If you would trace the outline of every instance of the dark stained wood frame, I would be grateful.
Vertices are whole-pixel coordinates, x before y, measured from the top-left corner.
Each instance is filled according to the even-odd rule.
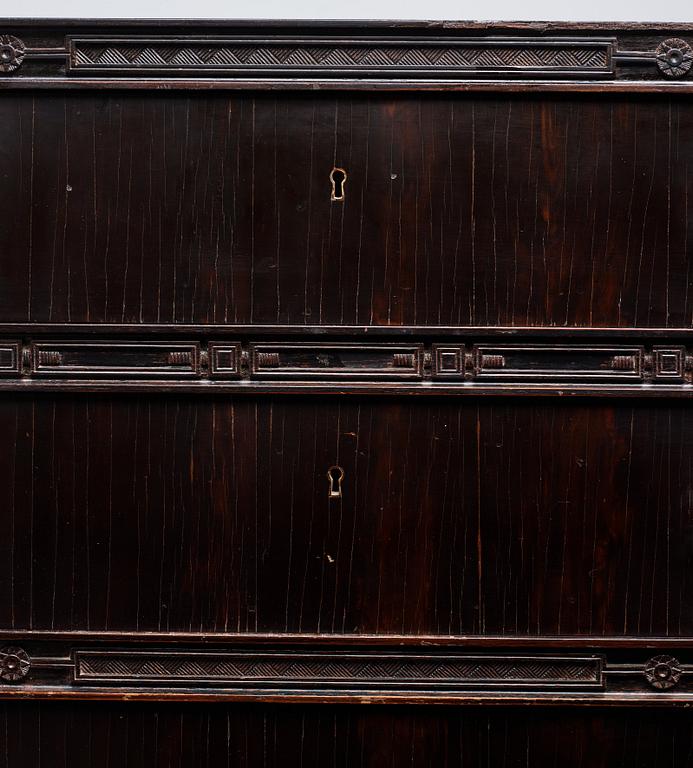
[[[300,395],[437,397],[576,398],[662,402],[693,397],[693,331],[686,327],[605,327],[404,325],[400,326],[128,323],[15,323],[0,316],[0,349],[12,362],[0,369],[1,396],[137,394],[272,397]],[[0,72],[0,96],[27,89],[39,99],[48,91],[232,91],[416,93],[541,94],[587,94],[673,97],[693,95],[693,25],[516,23],[384,22],[357,24],[344,22],[90,21],[9,19],[0,22],[0,49],[5,46],[4,72]],[[0,653],[0,698],[298,702],[390,703],[690,705],[693,700],[693,637],[629,636],[502,636],[166,633],[0,630],[5,647]],[[128,652],[166,659],[178,654],[202,665],[214,654],[260,662],[272,657],[294,662],[319,653],[334,663],[289,685],[280,663],[261,680],[232,671],[216,680],[175,679],[175,671],[144,675],[122,666],[87,681],[78,664],[83,656],[128,660]],[[335,682],[334,665],[348,655],[363,663],[401,661],[411,665],[425,653],[446,665],[484,659],[501,671],[477,684],[460,674],[441,688],[419,671],[400,684],[387,675],[370,682],[353,670]],[[327,363],[323,369],[260,363],[259,355],[279,356],[297,350],[310,354],[352,352],[371,356],[375,363]],[[574,679],[542,678],[541,669],[554,659],[599,670],[585,690],[575,691]],[[531,355],[538,349],[555,356],[553,365],[502,372],[504,349]],[[565,352],[603,352],[611,362],[601,370],[560,367]],[[503,671],[521,659],[537,663],[538,677],[515,680]],[[132,365],[102,364],[118,343],[138,352]],[[261,62],[240,63],[233,50],[253,50]],[[227,62],[209,64],[199,50],[222,53]],[[469,50],[482,51],[473,62],[449,63]],[[568,63],[552,64],[546,50],[560,51]],[[440,349],[456,358],[451,369],[441,365]],[[61,355],[70,352],[83,360],[63,367]],[[295,63],[281,57],[288,47],[298,50]],[[173,57],[150,57],[157,46]],[[229,356],[225,366],[215,364],[218,352]],[[136,49],[149,58],[133,64]],[[490,370],[483,361],[486,351],[493,359]],[[359,57],[365,50],[371,58],[363,65]]]

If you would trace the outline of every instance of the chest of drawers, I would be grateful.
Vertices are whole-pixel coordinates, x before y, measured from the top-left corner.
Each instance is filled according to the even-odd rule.
[[[693,396],[693,27],[530,24],[263,24],[4,21],[0,40],[0,765],[39,766],[369,765],[689,766],[693,749]]]

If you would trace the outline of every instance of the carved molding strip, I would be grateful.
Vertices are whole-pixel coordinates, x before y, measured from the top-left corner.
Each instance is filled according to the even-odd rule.
[[[423,379],[424,354],[421,344],[397,345],[326,343],[303,343],[265,344],[250,344],[249,349],[249,373],[251,377],[282,379],[309,378],[347,380],[351,378]]]
[[[162,376],[191,377],[199,374],[199,347],[196,343],[140,342],[105,343],[84,341],[80,343],[58,342],[41,342],[32,344],[28,351],[32,362],[31,375],[40,377],[49,376],[74,377],[86,376],[107,377],[129,376],[156,377]]]
[[[381,686],[407,688],[431,685],[452,688],[474,687],[559,686],[600,687],[603,682],[602,659],[597,657],[499,656],[472,656],[321,652],[307,653],[279,651],[259,653],[157,652],[80,650],[75,653],[75,681],[107,683],[212,683],[234,686],[278,685],[285,687],[308,685],[347,687]]]
[[[53,59],[61,61],[60,74],[85,75],[102,74],[183,76],[188,75],[222,75],[278,78],[307,77],[357,77],[372,75],[394,78],[448,78],[481,79],[494,76],[507,78],[520,77],[615,79],[621,67],[635,64],[654,69],[662,79],[686,78],[693,66],[693,49],[689,41],[675,37],[663,39],[651,50],[618,50],[616,37],[458,37],[346,36],[279,35],[273,36],[235,35],[213,38],[202,36],[67,36],[63,47],[33,47],[14,35],[0,34],[0,76],[15,74],[26,60]]]
[[[645,380],[645,355],[643,347],[622,345],[611,347],[604,345],[595,346],[583,345],[475,345],[472,352],[473,366],[472,374],[475,380],[521,380],[542,378],[550,380],[565,380],[575,382],[607,379],[640,382]],[[680,380],[683,376],[683,357],[680,348],[673,348],[669,351],[675,356],[679,352],[680,367],[671,372]],[[653,365],[652,354],[647,360],[650,370]]]
[[[460,73],[570,75],[607,75],[613,72],[612,56],[615,46],[614,39],[546,38],[484,38],[412,39],[395,37],[356,39],[310,38],[257,38],[248,35],[215,40],[151,38],[71,38],[68,71],[85,72],[113,71],[158,72],[220,71],[278,75],[307,72],[323,75],[338,74],[391,73],[424,76]]]
[[[497,649],[498,637],[476,637],[487,650],[476,648],[466,651],[442,638],[444,644],[424,648],[418,637],[406,639],[407,651],[387,636],[378,636],[376,645],[342,637],[339,647],[327,648],[313,636],[303,637],[304,643],[276,644],[276,636],[262,635],[271,645],[248,643],[248,636],[238,636],[239,644],[229,645],[228,638],[210,648],[201,636],[187,638],[193,643],[181,644],[175,633],[160,637],[127,632],[119,641],[94,634],[75,647],[71,632],[11,632],[4,638],[8,645],[0,649],[0,697],[55,695],[91,698],[99,696],[122,698],[192,696],[209,699],[284,700],[288,697],[308,697],[325,701],[382,701],[424,697],[434,701],[470,700],[483,695],[535,703],[545,696],[554,701],[567,696],[572,703],[617,703],[635,695],[641,702],[662,703],[675,696],[679,702],[693,702],[693,666],[690,662],[691,639],[626,638],[626,645],[636,640],[637,649],[625,654],[617,638],[589,638],[589,651],[580,637],[583,651],[573,644],[578,638],[551,638],[552,652],[546,645],[547,638],[516,638],[526,650]],[[647,656],[656,646],[659,655]],[[676,649],[677,657],[663,652]]]
[[[375,382],[403,386],[408,382],[442,385],[447,382],[469,385],[501,384],[511,382],[557,387],[594,385],[603,387],[624,386],[632,389],[639,385],[662,385],[667,392],[693,392],[693,348],[678,344],[608,344],[533,342],[492,343],[492,337],[485,343],[371,342],[318,342],[312,341],[254,342],[193,340],[175,341],[121,340],[84,338],[67,341],[0,341],[0,374],[5,388],[12,387],[12,379],[21,382],[109,382],[117,388],[131,381],[165,380],[220,386],[225,382],[250,383],[275,382],[336,383],[341,386],[349,382]]]

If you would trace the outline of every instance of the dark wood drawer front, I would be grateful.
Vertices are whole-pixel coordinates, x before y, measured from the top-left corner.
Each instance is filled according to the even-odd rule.
[[[38,375],[75,377],[112,376],[142,377],[197,376],[199,369],[199,347],[194,343],[55,343],[45,342],[32,345],[33,374]]]
[[[319,706],[219,703],[209,706],[185,702],[29,701],[0,704],[0,730],[5,736],[3,759],[9,768],[37,768],[47,763],[72,768],[227,768],[287,768],[402,767],[469,768],[473,766],[551,768],[690,768],[693,745],[693,711],[683,708],[602,707],[597,709],[478,706],[411,707],[407,706],[346,706],[335,704]]]
[[[420,345],[330,344],[265,344],[250,346],[251,375],[256,378],[310,378],[361,379],[376,378],[399,379],[419,379],[423,377],[423,350]]]
[[[616,346],[612,347],[571,345],[560,346],[538,345],[516,346],[496,346],[476,345],[473,354],[475,379],[496,380],[524,380],[611,381],[615,380],[639,382],[643,380],[643,348],[638,346]]]
[[[661,104],[649,99],[616,107],[602,95],[544,95],[543,100],[491,95],[426,94],[425,98],[375,98],[370,94],[177,94],[167,91],[118,93],[117,112],[104,107],[103,94],[45,94],[37,104],[32,93],[5,92],[0,103],[1,169],[8,182],[0,187],[0,252],[15,268],[1,273],[0,300],[2,319],[14,322],[312,324],[323,325],[685,326],[690,325],[686,199],[691,200],[691,173],[685,162],[693,129],[693,102],[671,97],[672,145],[662,154]],[[346,173],[343,200],[333,200],[330,175],[336,165]],[[57,152],[70,153],[70,179],[56,171]],[[670,226],[661,220],[660,201],[668,201]],[[204,163],[193,161],[193,147],[204,147]],[[127,196],[112,180],[130,178]],[[614,135],[605,150],[596,138]],[[33,168],[35,184],[26,183],[27,168]],[[85,220],[85,212],[97,210],[98,218]]]
[[[688,491],[693,481],[693,411],[683,402],[588,401],[529,398],[520,401],[441,398],[335,398],[126,395],[38,395],[27,409],[25,393],[0,398],[0,433],[10,437],[0,455],[6,546],[12,541],[13,557],[0,558],[0,626],[66,630],[76,622],[93,630],[231,631],[475,635],[643,635],[649,637],[693,636],[693,543]]]

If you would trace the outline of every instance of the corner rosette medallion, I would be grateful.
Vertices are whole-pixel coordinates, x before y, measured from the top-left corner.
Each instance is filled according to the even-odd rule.
[[[25,55],[26,49],[22,40],[10,35],[0,35],[0,72],[8,73],[15,70],[21,65]]]
[[[678,660],[672,656],[664,655],[650,658],[645,666],[644,673],[649,684],[653,687],[660,690],[664,690],[672,688],[679,682],[682,672],[681,666]]]
[[[16,682],[25,678],[28,674],[31,667],[31,663],[28,655],[22,648],[16,647],[3,647],[0,651],[0,680],[7,682]]]
[[[675,38],[664,40],[657,48],[655,54],[657,65],[660,70],[666,77],[675,78],[682,77],[687,74],[693,65],[693,50],[687,42],[681,39]]]

